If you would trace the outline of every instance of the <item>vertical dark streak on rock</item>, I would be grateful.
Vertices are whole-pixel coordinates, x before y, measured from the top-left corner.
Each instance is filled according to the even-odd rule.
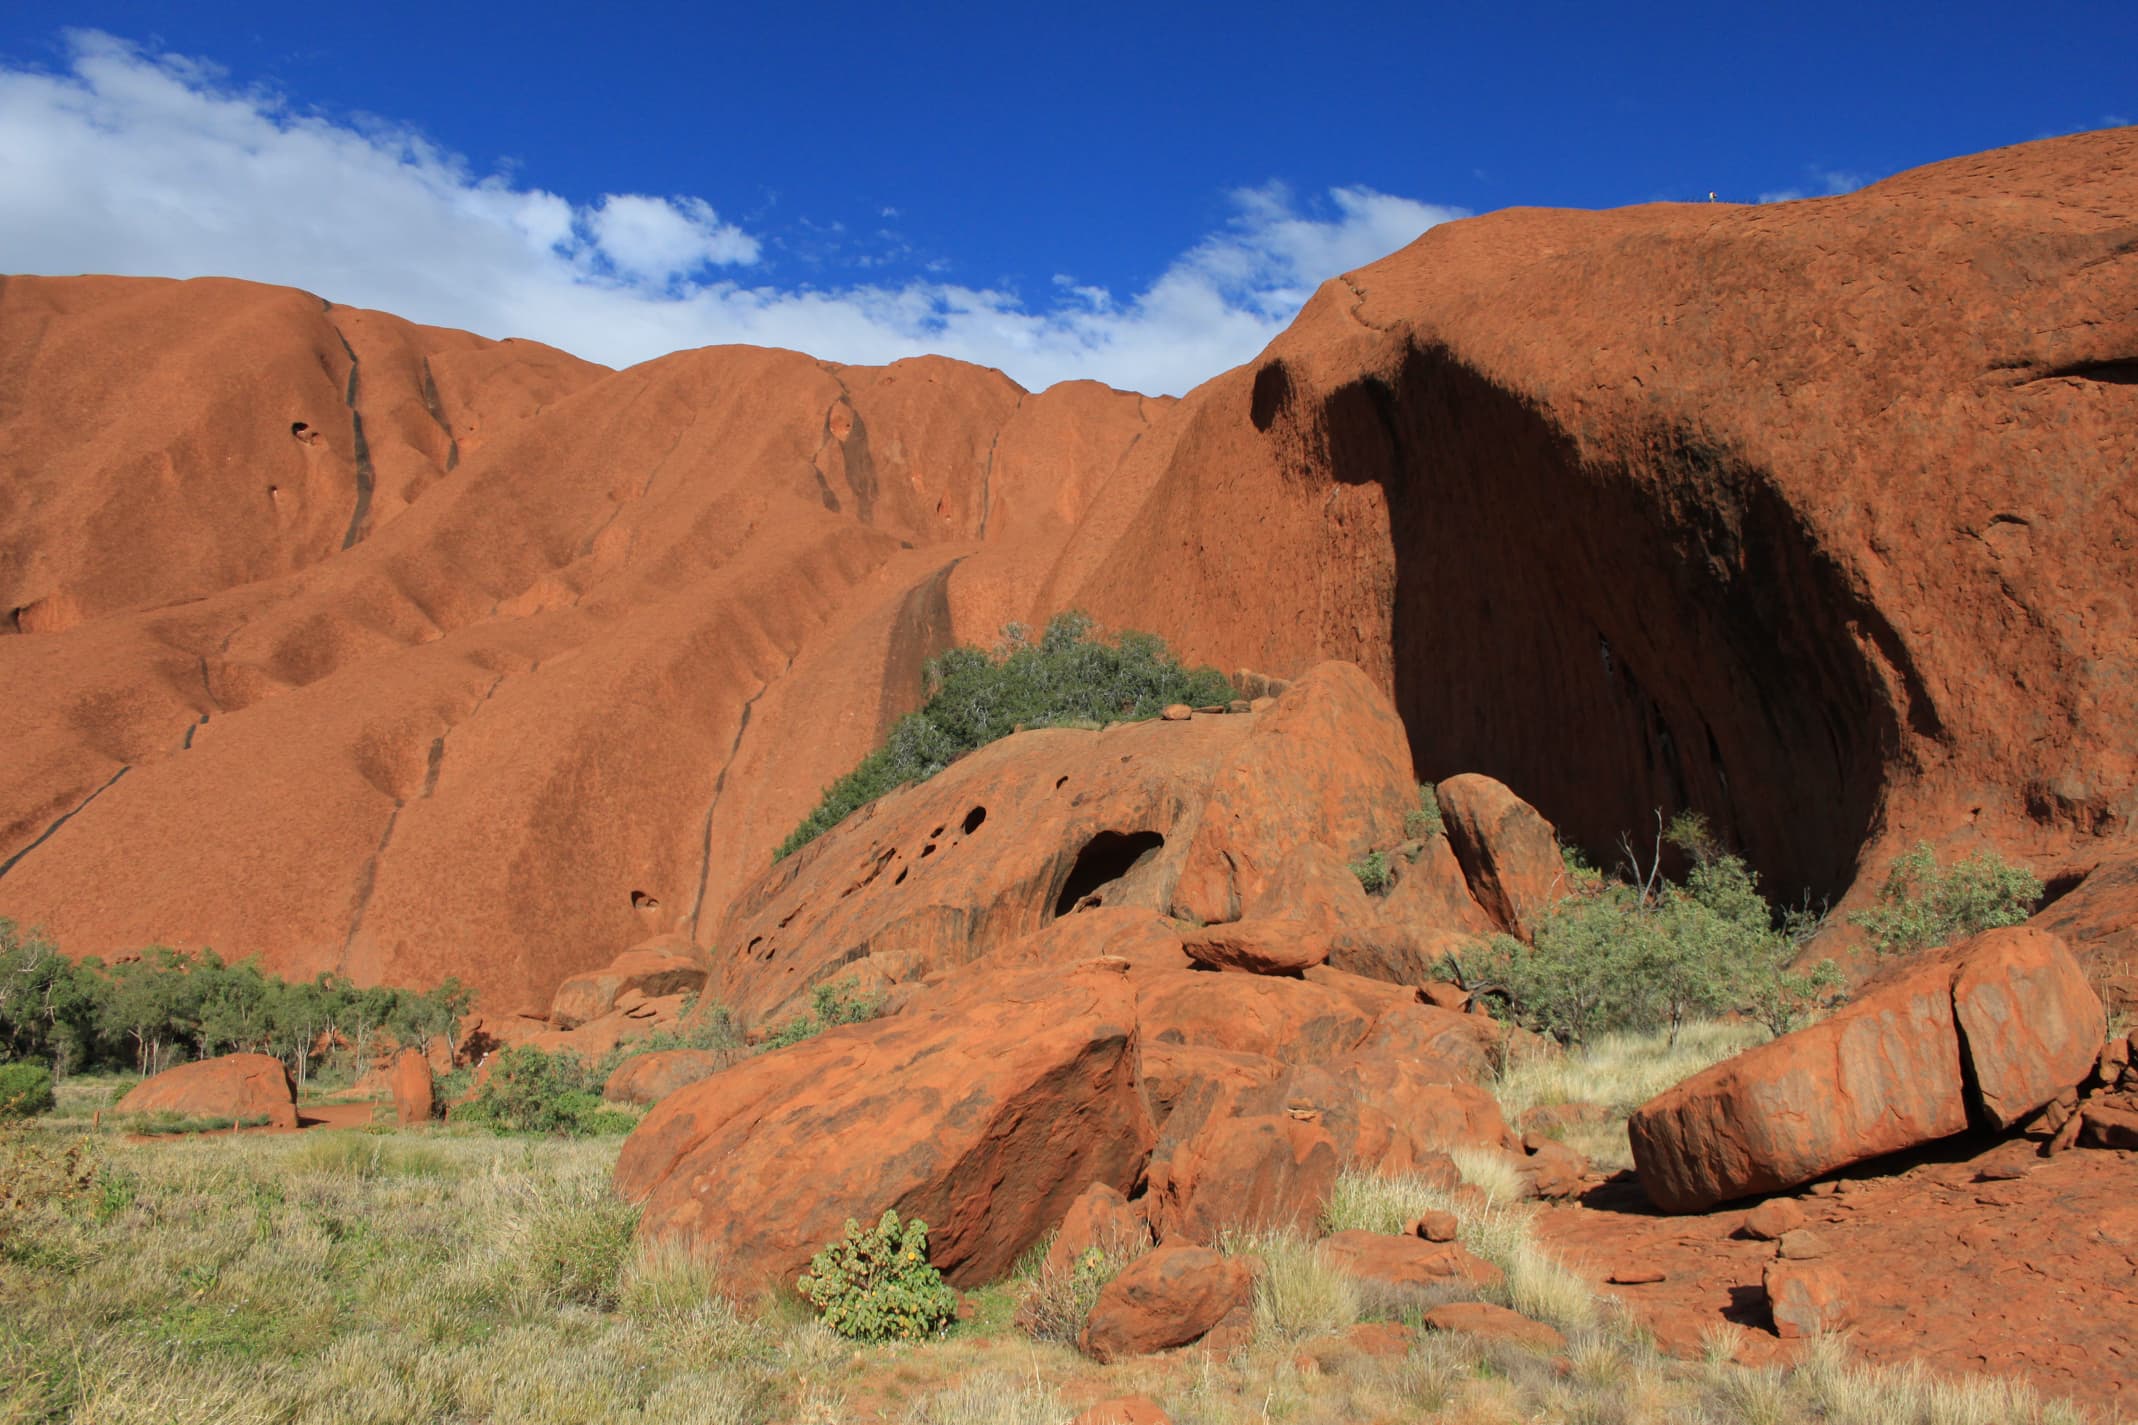
[[[421,361],[422,383],[422,395],[427,411],[448,439],[448,451],[444,471],[449,474],[457,468],[460,452],[449,422],[445,417],[429,359],[426,355]]]
[[[379,865],[390,844],[405,802],[397,798],[379,843],[363,868],[357,884],[354,909],[338,965],[339,972],[346,976],[350,953],[357,939],[375,887]]]
[[[353,454],[355,465],[356,495],[350,523],[341,546],[343,550],[351,549],[364,535],[372,498],[375,477],[358,403],[360,364],[357,355],[345,334],[336,326],[335,331],[351,364],[345,394],[345,402],[351,413]]]
[[[712,845],[713,819],[729,773],[737,756],[756,704],[774,683],[791,671],[796,655],[790,654],[779,674],[763,682],[755,693],[744,703],[729,753],[716,777],[703,823],[701,873],[690,918],[691,934],[695,938],[709,880]]]

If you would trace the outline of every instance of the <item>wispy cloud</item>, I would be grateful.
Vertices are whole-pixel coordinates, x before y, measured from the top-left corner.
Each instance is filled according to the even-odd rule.
[[[1816,165],[1806,165],[1804,181],[1800,185],[1760,193],[1756,201],[1763,204],[1798,200],[1809,197],[1835,196],[1855,191],[1872,181],[1869,175],[1854,171],[1827,168]]]
[[[1354,187],[1304,199],[1277,185],[1233,193],[1231,220],[1176,259],[1144,290],[1125,296],[1066,275],[1038,295],[942,281],[934,263],[923,281],[835,286],[781,280],[773,235],[726,218],[703,196],[609,193],[583,203],[476,168],[405,125],[323,118],[265,90],[237,87],[211,65],[82,32],[62,73],[0,68],[0,270],[185,276],[215,274],[300,286],[334,300],[491,335],[532,337],[616,366],[686,347],[727,342],[790,346],[844,362],[879,362],[928,350],[999,367],[1032,388],[1079,376],[1152,392],[1175,392],[1250,357],[1288,321],[1319,281],[1385,254],[1461,211]]]

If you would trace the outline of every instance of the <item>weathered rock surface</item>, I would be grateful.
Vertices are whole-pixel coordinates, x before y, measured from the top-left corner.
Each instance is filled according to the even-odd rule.
[[[1538,916],[1568,892],[1562,855],[1554,828],[1537,811],[1494,778],[1466,772],[1442,781],[1437,788],[1450,846],[1479,904],[1499,927],[1528,939]]]
[[[623,1006],[618,1002],[635,992],[641,1001],[700,991],[706,982],[707,968],[701,959],[669,943],[657,942],[625,952],[604,968],[564,979],[552,999],[549,1020],[552,1029],[570,1030]]]
[[[723,1261],[741,1282],[790,1280],[853,1217],[894,1209],[928,1224],[931,1260],[957,1285],[998,1278],[1094,1182],[1127,1189],[1150,1150],[1154,1133],[1135,1079],[1134,993],[1124,973],[1103,967],[976,976],[939,1000],[889,1019],[824,1032],[793,1047],[749,1059],[661,1100],[626,1141],[615,1173],[619,1192],[644,1205],[641,1235],[680,1241]],[[807,1164],[806,1189],[794,1180]]]
[[[1047,1270],[1070,1273],[1086,1252],[1095,1249],[1115,1259],[1137,1255],[1152,1243],[1151,1229],[1140,1205],[1131,1205],[1119,1190],[1107,1183],[1092,1183],[1068,1208],[1044,1258]]]
[[[406,1048],[397,1053],[392,1064],[390,1076],[391,1094],[398,1126],[410,1126],[428,1122],[434,1114],[434,1085],[429,1058],[422,1049]]]
[[[189,1118],[266,1119],[269,1127],[296,1128],[295,1090],[283,1061],[272,1056],[246,1053],[228,1055],[175,1067],[146,1078],[122,1097],[114,1110],[121,1115],[171,1113]]]
[[[950,968],[1091,909],[1137,908],[1208,922],[1232,921],[1273,882],[1285,858],[1316,840],[1362,851],[1399,829],[1403,807],[1414,797],[1401,730],[1388,703],[1356,669],[1334,664],[1315,668],[1260,714],[1126,725],[1099,732],[1042,728],[1002,740],[962,759],[928,782],[887,795],[785,860],[744,890],[715,940],[721,948],[709,994],[751,1018],[777,1018],[819,980],[864,970],[892,984]]]
[[[1327,962],[1330,956],[1329,934],[1301,920],[1243,920],[1188,932],[1181,937],[1186,954],[1196,965],[1215,970],[1237,970],[1255,974],[1296,976],[1313,967]]]
[[[1248,1265],[1203,1246],[1161,1246],[1128,1266],[1101,1290],[1078,1340],[1081,1350],[1103,1364],[1183,1345],[1201,1338],[1229,1314],[1248,1301],[1253,1279]]]
[[[1428,1329],[1462,1333],[1492,1340],[1506,1341],[1540,1351],[1557,1351],[1565,1348],[1565,1338],[1556,1328],[1500,1306],[1481,1302],[1450,1302],[1431,1308],[1422,1314],[1421,1321]]]
[[[735,1061],[737,1055],[731,1050],[701,1049],[675,1049],[633,1054],[617,1067],[604,1085],[603,1098],[613,1102],[646,1105],[657,1103],[683,1087],[704,1080]]]
[[[1696,1211],[1731,1198],[1782,1190],[1846,1165],[1958,1133],[1974,1119],[1995,1127],[2015,1122],[2082,1077],[2094,1062],[2102,1038],[2103,1008],[2062,946],[2043,932],[2021,927],[1985,933],[1945,959],[1915,968],[1822,1021],[1725,1061],[1671,1089],[1637,1111],[1628,1124],[1637,1171],[1651,1200],[1669,1212]]]
[[[1413,1235],[1397,1235],[1348,1229],[1328,1236],[1319,1247],[1336,1270],[1381,1293],[1395,1296],[1446,1289],[1473,1290],[1497,1285],[1503,1278],[1499,1269],[1456,1242],[1436,1242]]]

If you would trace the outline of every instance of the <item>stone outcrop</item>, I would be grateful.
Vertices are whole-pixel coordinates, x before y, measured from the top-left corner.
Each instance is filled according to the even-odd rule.
[[[174,1114],[191,1119],[264,1120],[264,1127],[296,1128],[295,1090],[283,1061],[269,1055],[241,1053],[181,1065],[148,1077],[128,1091],[114,1109],[120,1115]]]
[[[699,992],[706,982],[707,970],[704,961],[670,939],[637,947],[619,956],[604,968],[569,977],[560,984],[552,999],[548,1023],[555,1030],[570,1030],[626,1005],[619,1002],[636,995],[636,1002]]]
[[[2103,1035],[2104,1009],[2061,944],[2043,932],[2023,927],[1985,933],[1946,958],[1911,970],[1813,1025],[1736,1056],[1674,1087],[1633,1114],[1628,1126],[1640,1183],[1654,1204],[1672,1212],[1696,1211],[1725,1200],[1792,1187],[1840,1167],[1958,1133],[1972,1122],[2000,1128],[2032,1112],[2093,1068]]]
[[[434,1084],[430,1061],[425,1051],[413,1047],[400,1050],[393,1060],[390,1072],[390,1089],[397,1124],[404,1127],[426,1123],[434,1116]]]
[[[1201,1338],[1232,1312],[1247,1304],[1253,1277],[1247,1262],[1224,1257],[1207,1247],[1168,1244],[1132,1262],[1101,1290],[1078,1339],[1081,1350],[1103,1364],[1183,1345]]]
[[[711,1049],[678,1049],[633,1053],[614,1070],[604,1086],[603,1097],[612,1102],[643,1105],[656,1103],[682,1088],[704,1079],[737,1060],[734,1051]]]

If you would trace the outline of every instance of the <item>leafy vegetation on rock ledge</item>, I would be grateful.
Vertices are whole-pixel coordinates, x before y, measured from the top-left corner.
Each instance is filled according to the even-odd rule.
[[[898,787],[928,779],[965,754],[1022,728],[1069,725],[1089,726],[1151,718],[1171,704],[1201,705],[1228,701],[1234,696],[1229,682],[1216,669],[1184,667],[1156,635],[1126,630],[1109,642],[1096,636],[1094,621],[1080,612],[1056,615],[1035,643],[1020,625],[1010,625],[993,653],[974,647],[955,648],[930,662],[925,676],[930,698],[920,710],[900,720],[885,743],[827,789],[819,804],[774,853],[780,860],[835,826],[859,808]]]
[[[896,1211],[887,1209],[874,1228],[864,1229],[853,1219],[847,1221],[843,1237],[813,1255],[809,1272],[798,1279],[797,1289],[816,1306],[825,1325],[842,1336],[866,1342],[923,1338],[940,1333],[956,1316],[957,1296],[927,1259],[927,1226],[917,1217],[902,1223]]]
[[[1993,851],[1985,850],[1949,867],[1941,867],[1931,846],[1920,842],[1891,865],[1875,906],[1854,914],[1850,919],[1867,931],[1872,948],[1881,955],[1903,954],[1943,945],[1994,928],[2019,924],[2032,915],[2043,893],[2043,883],[2027,869],[2008,864]]]

